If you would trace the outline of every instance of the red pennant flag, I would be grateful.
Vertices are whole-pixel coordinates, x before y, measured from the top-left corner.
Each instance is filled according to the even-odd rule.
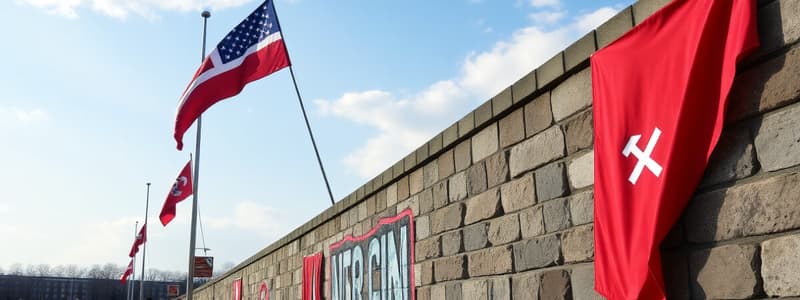
[[[132,259],[120,279],[120,283],[124,285],[126,282],[129,276],[132,274],[134,265],[134,261]]]
[[[224,99],[237,95],[247,83],[260,79],[290,65],[289,57],[283,42],[272,1],[267,0],[230,32],[212,51],[198,69],[180,99],[177,111],[174,133],[178,151],[183,147],[182,138],[185,132],[202,113],[214,104]]]
[[[139,246],[145,243],[146,241],[146,224],[144,224],[142,228],[140,230],[135,239],[131,249],[129,253],[129,257],[133,258],[138,252],[139,250]]]
[[[678,219],[699,182],[722,129],[726,102],[736,71],[736,64],[748,53],[758,47],[755,0],[675,0],[613,43],[592,56],[591,61],[594,106],[595,168],[595,267],[596,291],[610,299],[665,299],[659,247],[662,240]]]
[[[192,161],[189,160],[178,176],[169,193],[162,208],[162,210],[159,216],[161,223],[165,226],[172,220],[173,220],[176,214],[176,204],[193,194],[192,174],[191,165]]]

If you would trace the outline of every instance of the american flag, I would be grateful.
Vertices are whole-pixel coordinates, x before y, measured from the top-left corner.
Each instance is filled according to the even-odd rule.
[[[272,0],[267,0],[258,7],[223,38],[206,58],[200,67],[182,95],[177,109],[174,136],[179,151],[183,148],[182,138],[185,132],[200,115],[215,103],[238,94],[247,83],[260,79],[290,65],[289,57],[284,44]]]

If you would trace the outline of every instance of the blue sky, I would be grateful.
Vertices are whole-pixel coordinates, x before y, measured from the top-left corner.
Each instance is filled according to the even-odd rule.
[[[147,266],[168,270],[186,271],[190,201],[179,204],[177,218],[165,229],[156,220],[169,187],[194,148],[194,126],[186,135],[184,152],[176,151],[171,132],[178,98],[200,62],[202,8],[210,8],[208,40],[209,49],[260,2],[251,0],[18,0],[0,2],[4,44],[0,49],[7,71],[0,73],[0,254],[0,269],[13,264],[126,264],[135,221],[144,220],[145,182],[152,182]],[[276,5],[283,32],[335,198],[339,200],[501,90],[634,1],[630,0],[573,1],[569,0],[359,1],[277,0]],[[248,85],[240,95],[215,105],[203,117],[199,199],[206,244],[219,264],[240,262],[330,206],[287,69]]]

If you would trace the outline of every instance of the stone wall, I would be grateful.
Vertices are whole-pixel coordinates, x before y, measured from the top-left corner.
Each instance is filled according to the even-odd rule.
[[[262,280],[270,286],[270,299],[301,299],[302,256],[322,251],[329,258],[328,247],[348,235],[362,235],[381,219],[411,207],[416,223],[415,274],[417,299],[597,299],[593,289],[593,150],[590,54],[606,45],[664,5],[667,0],[643,0],[627,8],[482,105],[315,218],[195,292],[197,299],[230,299],[232,280],[242,277],[245,299],[254,299]],[[741,65],[731,94],[728,121],[702,183],[682,217],[662,245],[665,278],[670,299],[713,298],[739,299],[800,296],[800,102],[800,1],[794,0],[758,1],[761,49]],[[324,297],[328,300],[330,271],[325,267]]]

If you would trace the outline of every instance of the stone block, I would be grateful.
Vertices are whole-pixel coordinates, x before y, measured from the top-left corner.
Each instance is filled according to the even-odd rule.
[[[775,1],[761,8],[758,13],[758,28],[761,44],[759,53],[768,53],[785,45],[790,44],[796,41],[800,38],[800,3],[794,0],[782,0]]]
[[[515,270],[518,272],[536,268],[542,268],[558,264],[561,261],[560,240],[554,235],[527,240],[514,244],[513,247]]]
[[[574,226],[581,225],[591,223],[593,222],[593,212],[594,214],[593,205],[593,191],[587,191],[582,193],[574,195],[569,198],[570,214],[572,222]]]
[[[423,167],[423,188],[428,188],[430,187],[439,180],[438,170],[439,170],[438,164],[438,160],[434,160],[430,162]]]
[[[397,188],[399,183],[396,183],[391,185],[386,188],[386,207],[389,207],[397,203],[399,193]]]
[[[566,147],[568,155],[584,149],[592,147],[593,143],[593,121],[592,110],[590,109],[578,114],[575,118],[570,119],[564,126],[564,130],[566,143]]]
[[[488,227],[486,223],[481,223],[467,226],[462,230],[463,243],[465,251],[470,251],[474,250],[481,249],[489,245],[488,240],[488,235],[487,233]]]
[[[498,188],[493,188],[467,200],[466,203],[466,213],[464,219],[465,224],[472,224],[476,222],[494,217],[500,212],[500,193]]]
[[[567,169],[567,173],[570,184],[573,190],[587,187],[594,184],[594,151],[592,151],[585,153],[569,162]]]
[[[443,148],[447,148],[449,146],[457,140],[459,136],[458,133],[458,123],[454,123],[443,132],[442,137]]]
[[[462,252],[462,238],[461,231],[451,231],[445,233],[441,235],[441,239],[442,251],[443,256],[448,256],[456,254]]]
[[[433,208],[438,209],[448,204],[448,181],[444,180],[437,183],[433,186]]]
[[[440,284],[441,285],[435,285],[430,287],[431,291],[431,299],[434,299],[438,300],[445,299],[446,295],[445,290],[446,292],[446,290],[445,286]]]
[[[569,228],[571,225],[569,214],[568,202],[566,198],[561,198],[553,200],[544,203],[543,208],[543,213],[545,229],[548,233]]]
[[[532,175],[527,175],[505,184],[500,187],[501,193],[501,201],[504,213],[509,213],[532,206],[536,203],[536,192]]]
[[[409,183],[409,176],[406,176],[402,178],[397,182],[397,200],[400,201],[404,200],[410,196]]]
[[[547,92],[539,96],[529,103],[524,106],[524,117],[526,137],[530,137],[549,127],[553,121],[553,115],[552,115],[550,99],[551,93]]]
[[[581,265],[573,268],[571,272],[570,279],[573,299],[578,300],[600,300],[604,299],[603,297],[594,291],[594,265]]]
[[[473,196],[484,192],[487,188],[488,183],[487,180],[486,168],[483,161],[475,164],[466,170],[466,180],[467,190],[468,196]]]
[[[507,161],[507,156],[505,151],[500,151],[490,156],[485,160],[485,164],[487,176],[487,186],[491,188],[508,181],[509,177],[509,171]]]
[[[493,246],[505,244],[519,240],[520,236],[520,224],[518,215],[514,214],[515,215],[508,215],[493,219],[489,222],[488,239]]]
[[[461,283],[447,283],[449,284],[445,285],[445,290],[446,300],[461,300],[462,296],[462,292]]]
[[[525,138],[524,109],[518,109],[506,116],[498,122],[499,130],[499,141],[500,149],[502,149],[518,142]]]
[[[535,70],[524,76],[512,85],[512,102],[515,103],[521,102],[531,95],[536,89],[536,74]]]
[[[418,280],[421,285],[429,285],[433,283],[433,261],[426,261],[415,265],[415,279]],[[418,268],[417,270],[417,266],[419,266]]]
[[[575,229],[566,232],[561,236],[562,251],[565,263],[568,263],[590,261],[594,258],[594,235],[593,228],[590,224],[586,226],[576,227]]]
[[[498,151],[498,128],[497,123],[493,123],[482,130],[472,137],[472,159],[474,163],[479,161]]]
[[[438,180],[442,180],[452,175],[455,171],[454,155],[454,150],[450,149],[439,156],[437,160],[438,170]]]
[[[416,300],[431,300],[431,294],[430,287],[417,287],[416,290]]]
[[[474,112],[475,124],[475,128],[479,128],[490,120],[493,116],[492,111],[492,104],[490,99],[482,104],[477,108],[476,108]]]
[[[507,109],[511,106],[512,102],[512,87],[507,87],[497,95],[491,99],[493,116],[497,116],[503,113]]]
[[[513,271],[512,254],[511,246],[503,246],[499,247],[495,247],[471,253],[468,256],[468,273],[470,277],[504,274]]]
[[[596,45],[595,32],[591,31],[566,48],[564,52],[565,67],[567,71],[571,70],[580,64],[588,60],[591,54],[593,54],[596,50]]]
[[[794,166],[800,164],[800,126],[800,104],[788,107],[777,112],[764,117],[762,122],[755,136],[755,145],[758,158],[762,168],[766,171],[774,171]]]
[[[730,120],[739,120],[756,114],[760,112],[768,111],[795,102],[800,96],[800,82],[796,77],[800,72],[800,47],[795,47],[784,55],[773,58],[739,74],[734,81],[730,95],[729,111],[726,117]],[[793,1],[777,1],[770,5]],[[800,3],[795,5],[800,8]]]
[[[744,299],[757,296],[759,291],[758,248],[754,245],[737,245],[733,244],[700,251],[691,254],[690,263],[693,299]]]
[[[409,179],[409,183],[410,195],[414,195],[422,191],[424,186],[423,181],[424,174],[423,173],[423,168],[419,168],[410,174]]]
[[[443,149],[443,134],[439,133],[431,139],[428,143],[429,155],[432,156]]]
[[[405,157],[403,161],[404,161],[403,166],[404,164],[404,172],[408,172],[410,171],[416,166],[417,162],[417,159],[416,150]]]
[[[520,220],[521,232],[523,238],[525,239],[542,235],[545,233],[543,214],[542,206],[537,206],[522,211],[519,216]]]
[[[433,210],[433,188],[428,188],[418,194],[418,198],[419,214],[425,214]]]
[[[560,76],[564,74],[563,52],[560,52],[540,66],[536,71],[537,73],[537,83],[539,89],[546,86]]]
[[[564,156],[564,138],[563,134],[558,126],[554,126],[518,144],[511,148],[509,162],[511,177],[516,177],[526,171],[533,169]]]
[[[501,278],[496,278],[489,280],[489,298],[492,300],[510,300],[511,294],[511,287],[509,282],[510,278],[506,277],[499,277]]]
[[[738,237],[778,232],[800,228],[800,205],[797,205],[797,198],[800,193],[800,173],[789,173],[775,176],[765,179],[703,194],[692,201],[687,208],[684,216],[687,238],[689,242],[698,243],[725,240]]]
[[[670,0],[641,0],[633,4],[632,11],[635,26],[641,23],[646,19],[664,6],[670,2]]]
[[[462,225],[464,208],[462,203],[454,203],[432,212],[430,216],[431,228],[431,234],[437,234],[449,230],[456,229]]]
[[[458,128],[459,138],[466,136],[475,128],[475,118],[474,111],[473,111],[464,116],[461,120],[458,121]]]
[[[800,235],[791,235],[765,241],[761,245],[761,259],[762,263],[761,268],[761,274],[763,278],[764,289],[768,296],[775,297],[795,297],[800,296]]]
[[[487,280],[469,280],[462,283],[462,295],[461,299],[466,300],[489,300],[488,290],[489,291]]]
[[[603,48],[627,32],[633,25],[633,16],[631,7],[628,7],[598,27],[596,31],[598,46],[601,50]]]
[[[553,270],[542,273],[540,292],[540,300],[565,300],[572,299],[571,284],[569,273],[565,270]]]
[[[560,121],[590,106],[592,102],[592,94],[591,71],[589,67],[569,77],[553,90],[551,96],[551,103],[553,115],[555,121]]]
[[[471,143],[471,139],[467,139],[456,146],[454,150],[455,170],[457,172],[464,170],[469,167],[472,163]]]
[[[448,184],[449,202],[454,202],[459,201],[467,197],[467,181],[466,172],[461,172],[454,175],[448,180]]]
[[[450,256],[434,261],[434,278],[437,283],[447,281],[465,278],[466,274],[466,261],[465,256]],[[446,293],[449,298],[449,288]]]
[[[708,186],[736,179],[747,177],[758,171],[759,167],[751,137],[749,131],[745,129],[738,129],[723,132],[717,145],[711,156],[702,181],[700,186]]]
[[[513,299],[518,300],[537,300],[539,295],[540,283],[540,273],[528,272],[520,275],[514,276],[511,278],[512,284]]]
[[[563,196],[569,193],[566,176],[566,171],[562,162],[556,162],[541,168],[534,173],[536,188],[537,199],[540,202]]]

